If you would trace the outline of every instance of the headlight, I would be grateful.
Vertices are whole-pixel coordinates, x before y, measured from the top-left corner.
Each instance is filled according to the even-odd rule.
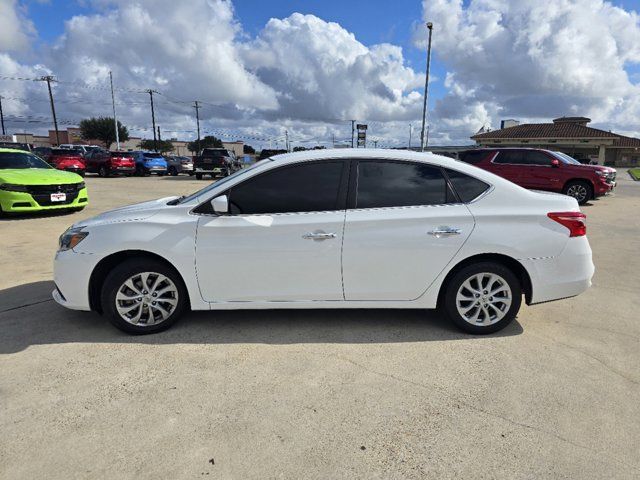
[[[9,184],[5,183],[6,184],[0,184],[0,190],[10,191],[17,192],[28,192],[28,187],[24,185]]]
[[[85,182],[81,182],[77,184],[77,190],[79,191],[85,188],[86,187]]]
[[[596,174],[600,176],[605,177],[608,175],[608,172],[603,170],[596,170]]]
[[[81,231],[82,227],[76,228],[71,228],[66,231],[60,236],[59,241],[59,251],[64,251],[72,249],[80,243],[83,239],[87,237],[89,233]]]

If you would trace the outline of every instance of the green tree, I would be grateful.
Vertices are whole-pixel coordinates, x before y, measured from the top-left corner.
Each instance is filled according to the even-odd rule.
[[[113,117],[93,117],[91,118],[82,120],[79,125],[81,133],[81,138],[84,140],[99,140],[104,143],[105,147],[108,149],[116,140],[114,121]],[[118,128],[119,140],[122,142],[129,140],[129,135],[127,127],[123,125],[118,120]]]
[[[200,140],[199,147],[197,141],[189,142],[187,146],[191,152],[198,152],[205,148],[223,148],[222,141],[218,138],[214,136],[206,136]]]
[[[159,153],[165,153],[170,152],[174,150],[174,146],[172,142],[167,140],[156,140],[154,143],[154,139],[143,139],[138,145],[140,149],[154,151],[155,151],[156,147]]]
[[[251,146],[246,144],[243,147],[243,153],[246,154],[255,154],[256,152],[254,148],[254,147]]]

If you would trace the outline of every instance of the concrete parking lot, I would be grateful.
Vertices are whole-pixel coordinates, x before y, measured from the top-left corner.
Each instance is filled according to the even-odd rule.
[[[185,177],[101,179],[87,176],[91,204],[85,211],[73,214],[0,220],[0,478],[289,478],[639,478],[640,472],[640,186],[621,171],[617,193],[585,206],[596,271],[593,288],[577,298],[522,309],[517,321],[498,334],[479,338],[460,333],[434,313],[419,311],[264,311],[191,313],[167,333],[134,338],[118,331],[97,314],[67,311],[50,300],[53,257],[59,234],[75,221],[120,205],[168,195],[188,193],[205,184]]]

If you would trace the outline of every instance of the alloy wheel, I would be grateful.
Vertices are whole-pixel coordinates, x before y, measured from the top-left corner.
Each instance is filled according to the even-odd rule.
[[[587,196],[587,190],[585,186],[581,184],[574,184],[569,187],[566,194],[576,199],[579,203],[584,201]]]
[[[485,326],[492,325],[500,321],[508,312],[512,302],[512,292],[506,280],[497,274],[485,272],[473,275],[463,282],[456,293],[456,307],[461,318],[472,325]]]
[[[178,290],[173,281],[166,276],[155,272],[142,272],[129,277],[119,288],[115,298],[116,309],[121,318],[132,325],[141,326],[147,326],[156,325],[163,322],[169,318],[177,306],[179,297]]]

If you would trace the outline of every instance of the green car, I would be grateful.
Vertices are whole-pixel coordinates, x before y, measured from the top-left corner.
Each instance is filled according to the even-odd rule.
[[[82,210],[88,203],[87,190],[82,178],[76,174],[55,169],[35,155],[25,151],[0,148],[0,213],[15,213],[70,209],[71,210]]]

